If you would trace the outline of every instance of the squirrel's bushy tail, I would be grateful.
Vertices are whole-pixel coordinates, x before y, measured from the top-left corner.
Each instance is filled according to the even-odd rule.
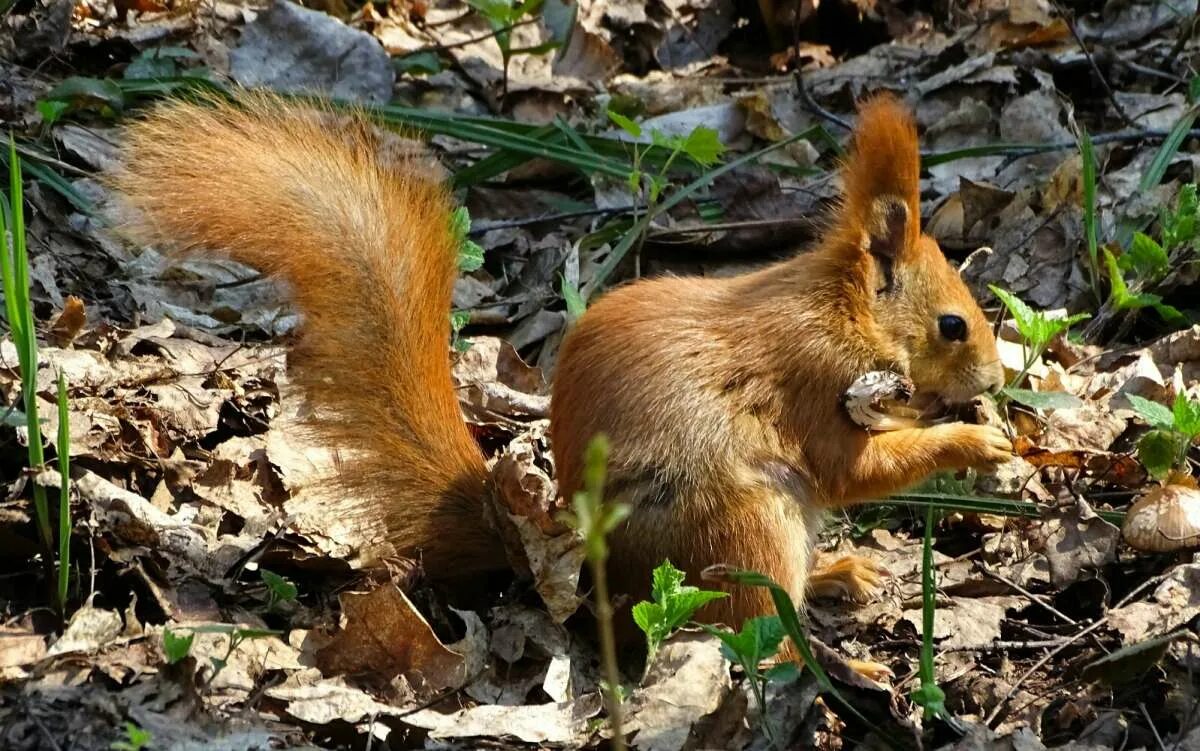
[[[208,248],[286,280],[305,320],[292,359],[291,375],[316,408],[311,423],[316,435],[333,447],[350,450],[333,482],[338,493],[385,517],[391,541],[400,554],[419,555],[434,576],[460,575],[505,565],[502,551],[482,520],[487,476],[483,457],[462,419],[451,381],[448,341],[452,286],[457,274],[457,250],[450,223],[451,201],[437,174],[417,155],[380,155],[383,140],[364,120],[287,102],[269,95],[241,94],[233,102],[165,103],[128,128],[124,159],[110,180],[133,210],[130,229],[137,238],[187,249]]]

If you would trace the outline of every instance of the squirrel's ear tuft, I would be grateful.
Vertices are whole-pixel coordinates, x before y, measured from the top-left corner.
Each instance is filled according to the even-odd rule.
[[[845,195],[840,218],[844,227],[866,231],[870,253],[896,258],[915,244],[920,232],[919,181],[920,162],[916,127],[912,114],[900,101],[889,93],[873,97],[860,105],[858,122],[853,135],[851,149],[842,171]]]
[[[902,253],[908,240],[909,225],[912,221],[906,203],[898,196],[883,196],[873,201],[864,226],[868,251],[873,255],[894,259]]]

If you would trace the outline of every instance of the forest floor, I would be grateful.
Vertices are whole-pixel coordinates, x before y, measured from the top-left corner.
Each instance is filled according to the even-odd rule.
[[[1019,454],[991,475],[941,478],[907,495],[831,515],[821,555],[857,554],[889,572],[868,602],[810,601],[805,622],[833,686],[811,675],[774,673],[759,707],[753,679],[714,635],[688,628],[666,641],[648,667],[626,666],[624,732],[637,750],[922,747],[969,749],[1200,748],[1200,562],[1187,551],[1146,552],[1155,525],[1122,535],[1126,510],[1166,479],[1190,506],[1160,524],[1200,521],[1189,478],[1200,456],[1200,211],[1194,191],[1200,159],[1200,45],[1196,0],[1018,1],[838,0],[625,0],[535,3],[314,0],[312,7],[164,0],[0,0],[0,114],[22,159],[30,299],[39,334],[36,396],[49,463],[31,472],[17,345],[0,341],[0,385],[8,408],[0,438],[0,728],[0,749],[504,748],[611,747],[578,536],[560,521],[547,436],[549,385],[563,333],[591,293],[642,274],[737,274],[804,248],[838,191],[837,166],[857,98],[890,89],[914,108],[923,139],[922,220],[995,320],[1011,385],[1000,407]],[[381,123],[426,136],[452,175],[481,255],[455,286],[455,379],[463,410],[503,489],[492,512],[521,575],[498,577],[468,608],[426,581],[418,561],[363,568],[359,554],[383,535],[370,521],[343,514],[321,480],[338,456],[294,429],[304,403],[287,387],[286,348],[298,316],[276,283],[225,259],[174,259],[121,238],[102,173],[118,160],[122,122],[160,97],[231,84],[307,89],[371,105]],[[46,553],[32,490],[48,496],[56,529],[61,453],[69,455],[69,556]],[[845,673],[847,657],[886,663],[895,678],[872,686]],[[935,682],[945,694],[943,716],[926,720],[917,689]],[[936,594],[923,595],[923,540],[930,517]],[[66,384],[64,431],[55,396],[59,374]],[[920,653],[932,645],[932,676],[920,676]],[[1005,308],[990,286],[1019,298]]]

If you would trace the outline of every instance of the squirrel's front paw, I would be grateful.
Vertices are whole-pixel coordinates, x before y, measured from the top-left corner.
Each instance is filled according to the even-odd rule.
[[[1007,435],[998,427],[987,425],[977,425],[962,423],[940,426],[945,432],[945,444],[946,456],[949,460],[947,468],[965,468],[969,467],[990,468],[1010,460],[1013,455],[1013,445]]]

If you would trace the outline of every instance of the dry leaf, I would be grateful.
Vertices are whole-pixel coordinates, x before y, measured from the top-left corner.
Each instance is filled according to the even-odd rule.
[[[330,642],[316,653],[318,666],[325,674],[339,674],[367,672],[384,677],[403,675],[412,680],[418,679],[433,689],[461,686],[466,678],[463,657],[449,649],[439,641],[429,624],[405,595],[394,584],[388,583],[369,593],[345,593],[340,598],[346,625]]]

